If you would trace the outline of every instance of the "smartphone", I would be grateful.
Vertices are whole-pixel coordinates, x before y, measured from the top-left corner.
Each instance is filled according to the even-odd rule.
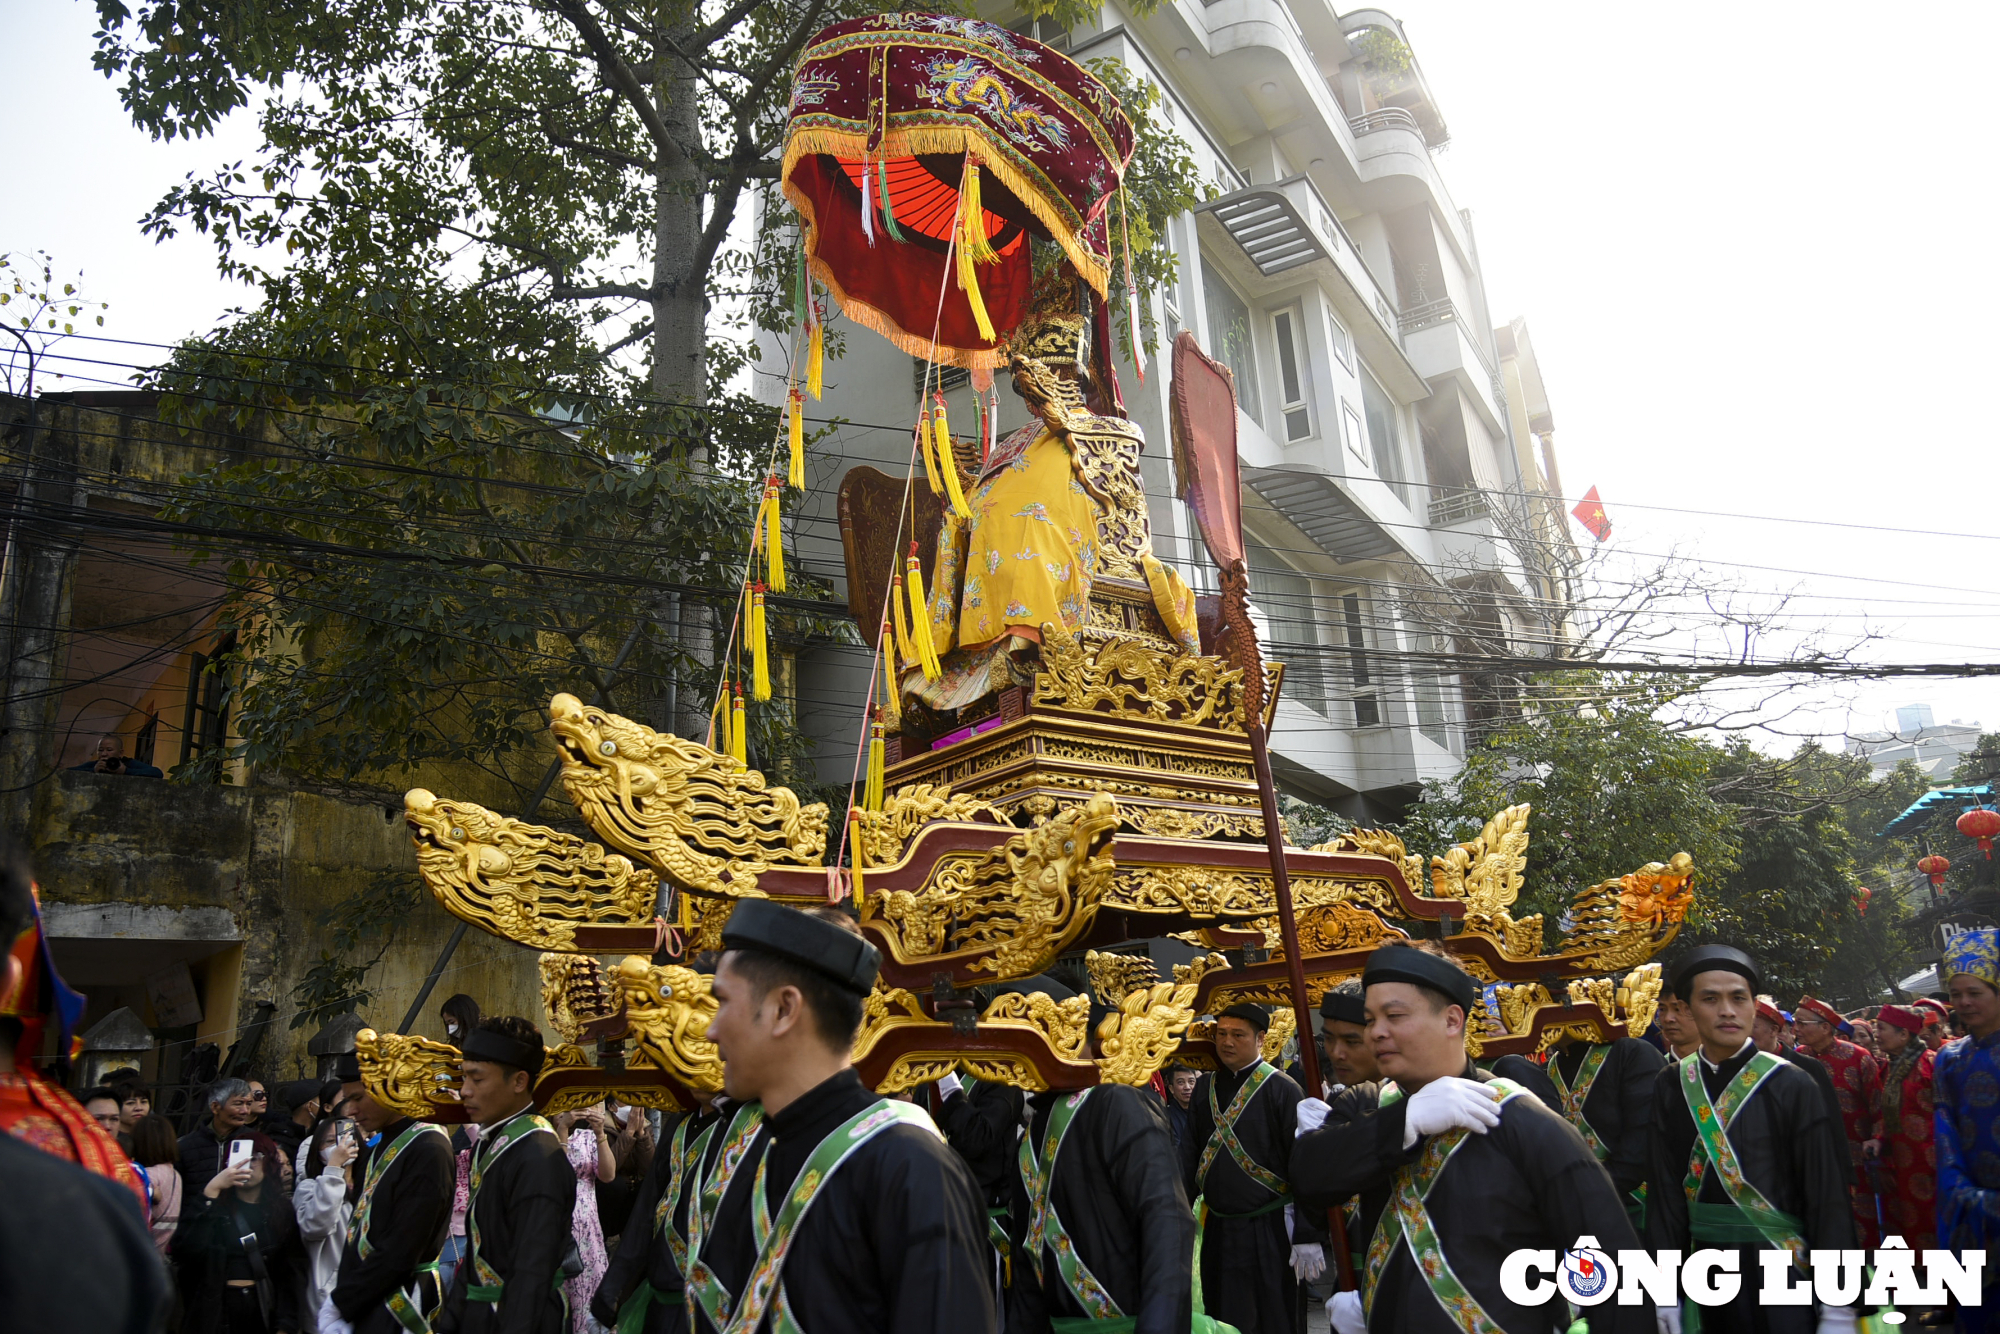
[[[344,1143],[351,1148],[358,1148],[358,1124],[351,1120],[343,1119],[338,1122],[335,1134],[337,1141]]]
[[[227,1167],[234,1168],[247,1161],[252,1157],[254,1150],[253,1142],[247,1139],[231,1140],[228,1154]]]

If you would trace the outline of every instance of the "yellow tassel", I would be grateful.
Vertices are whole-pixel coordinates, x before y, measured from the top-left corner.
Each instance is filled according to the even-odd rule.
[[[919,666],[919,660],[912,643],[904,605],[904,592],[902,583],[892,578],[892,600],[895,635],[895,645],[902,667]]]
[[[774,475],[767,483],[765,509],[767,528],[765,546],[769,576],[769,587],[776,592],[786,592],[786,585],[781,525],[780,483]]]
[[[824,349],[823,326],[819,320],[813,319],[810,329],[806,385],[813,399],[817,401],[822,398]]]
[[[805,489],[803,426],[802,421],[802,400],[798,390],[794,388],[788,393],[788,436],[790,459],[788,482],[794,489]]]
[[[765,593],[762,584],[753,589],[750,611],[750,625],[748,633],[752,649],[753,669],[753,698],[759,702],[768,701],[772,696],[769,666],[769,656],[765,608]]]
[[[942,677],[941,665],[936,655],[930,629],[929,611],[922,584],[919,562],[914,550],[906,559],[906,579],[911,607],[911,634],[926,680],[936,681]]]
[[[960,482],[954,455],[946,408],[941,396],[934,409],[935,444],[939,467],[944,475],[946,489],[953,509],[962,519],[970,520],[971,513]]]
[[[675,895],[676,901],[676,927],[684,932],[693,929],[695,925],[691,895],[684,890],[677,890]]]
[[[900,695],[890,626],[886,619],[883,624],[878,657],[881,664],[882,681],[879,689],[879,693],[885,726],[892,730],[900,730]]]
[[[988,343],[996,341],[996,334],[979,288],[973,261],[962,245],[958,248],[956,259],[957,285],[964,294],[981,338]]]
[[[788,393],[788,434],[790,454],[789,484],[794,488],[803,489],[805,484],[804,469],[804,448],[801,393],[795,386]]]
[[[878,713],[871,725],[867,775],[864,793],[864,806],[871,811],[880,811],[884,804],[885,757],[884,726]]]
[[[745,704],[740,684],[735,690],[730,731],[730,754],[740,764],[747,764],[747,732],[745,716]]]
[[[849,845],[850,849],[852,889],[854,900],[857,910],[863,906],[865,899],[863,868],[859,826],[862,822],[862,810],[850,807],[849,815],[850,831]]]
[[[981,200],[981,182],[979,165],[968,160],[964,173],[961,195],[962,202],[960,224],[962,250],[972,262],[989,264],[998,262],[998,255],[992,249],[985,230]]]
[[[943,494],[933,456],[933,440],[930,425],[920,404],[918,422],[914,430],[917,450],[921,456],[923,468],[930,491],[934,494]]]
[[[729,690],[725,680],[712,711],[707,746],[711,750],[724,753],[730,749],[729,736],[729,716],[728,712]]]

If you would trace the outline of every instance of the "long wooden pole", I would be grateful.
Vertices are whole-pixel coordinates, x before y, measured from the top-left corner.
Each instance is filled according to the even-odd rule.
[[[1246,720],[1272,871],[1281,938],[1296,1019],[1302,1069],[1310,1096],[1319,1097],[1323,1087],[1299,942],[1285,850],[1284,829],[1279,814],[1265,726],[1261,717]],[[1340,1291],[1352,1291],[1357,1287],[1342,1212],[1336,1208],[1328,1210],[1329,1245],[1333,1251]]]

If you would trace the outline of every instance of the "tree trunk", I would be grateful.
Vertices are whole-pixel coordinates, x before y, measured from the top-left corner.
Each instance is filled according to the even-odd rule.
[[[662,149],[656,156],[656,204],[653,315],[654,319],[652,389],[658,399],[698,405],[706,402],[706,272],[692,272],[702,233],[705,186],[698,163],[689,153]],[[695,72],[664,48],[654,86],[657,108],[674,141],[680,145],[698,145],[702,140]],[[680,45],[692,35],[694,23],[684,20],[669,31],[673,44]]]

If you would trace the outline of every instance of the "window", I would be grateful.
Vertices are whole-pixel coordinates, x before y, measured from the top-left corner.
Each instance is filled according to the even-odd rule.
[[[150,711],[146,722],[136,733],[133,748],[133,758],[144,764],[154,764],[153,756],[157,741],[159,719],[156,711]]]
[[[1296,336],[1299,324],[1296,310],[1281,310],[1272,315],[1281,382],[1285,439],[1288,443],[1306,438],[1312,434],[1311,417],[1306,401],[1305,378],[1303,371],[1303,351]]]
[[[1350,454],[1355,461],[1365,467],[1369,465],[1369,457],[1365,429],[1361,418],[1352,404],[1343,402],[1342,406],[1344,438]]]
[[[1382,721],[1379,703],[1374,691],[1367,650],[1367,638],[1360,595],[1354,592],[1341,595],[1341,623],[1348,651],[1348,680],[1357,728],[1379,725]]]
[[[1318,612],[1310,579],[1287,566],[1275,553],[1254,543],[1247,544],[1249,584],[1255,607],[1267,620],[1271,657],[1285,664],[1283,695],[1324,715],[1328,712],[1327,660],[1321,644]]]
[[[1405,489],[1400,484],[1404,480],[1396,406],[1365,366],[1360,374],[1369,445],[1369,455],[1376,473],[1384,480],[1396,485],[1397,493],[1407,501]]]
[[[923,358],[912,357],[913,392],[921,395],[925,394],[927,381],[931,390],[949,392],[970,383],[970,372],[963,368],[949,365],[934,366]]]
[[[1448,677],[1428,665],[1421,665],[1412,672],[1415,711],[1420,733],[1441,748],[1451,749],[1452,737],[1447,707]],[[1412,636],[1413,649],[1420,654],[1436,654],[1442,651],[1440,638],[1432,634]]]
[[[185,708],[185,725],[180,762],[184,763],[202,753],[219,750],[227,741],[230,693],[225,675],[229,657],[236,649],[236,636],[231,632],[220,641],[212,654],[191,653]],[[222,781],[219,771],[216,781]]]
[[[1229,367],[1236,379],[1238,401],[1243,411],[1261,426],[1262,420],[1248,308],[1218,272],[1204,258],[1202,270],[1209,353]]]
[[[1348,332],[1335,316],[1329,312],[1328,319],[1329,337],[1335,355],[1342,366],[1351,370],[1353,366],[1352,355],[1352,344]]]

